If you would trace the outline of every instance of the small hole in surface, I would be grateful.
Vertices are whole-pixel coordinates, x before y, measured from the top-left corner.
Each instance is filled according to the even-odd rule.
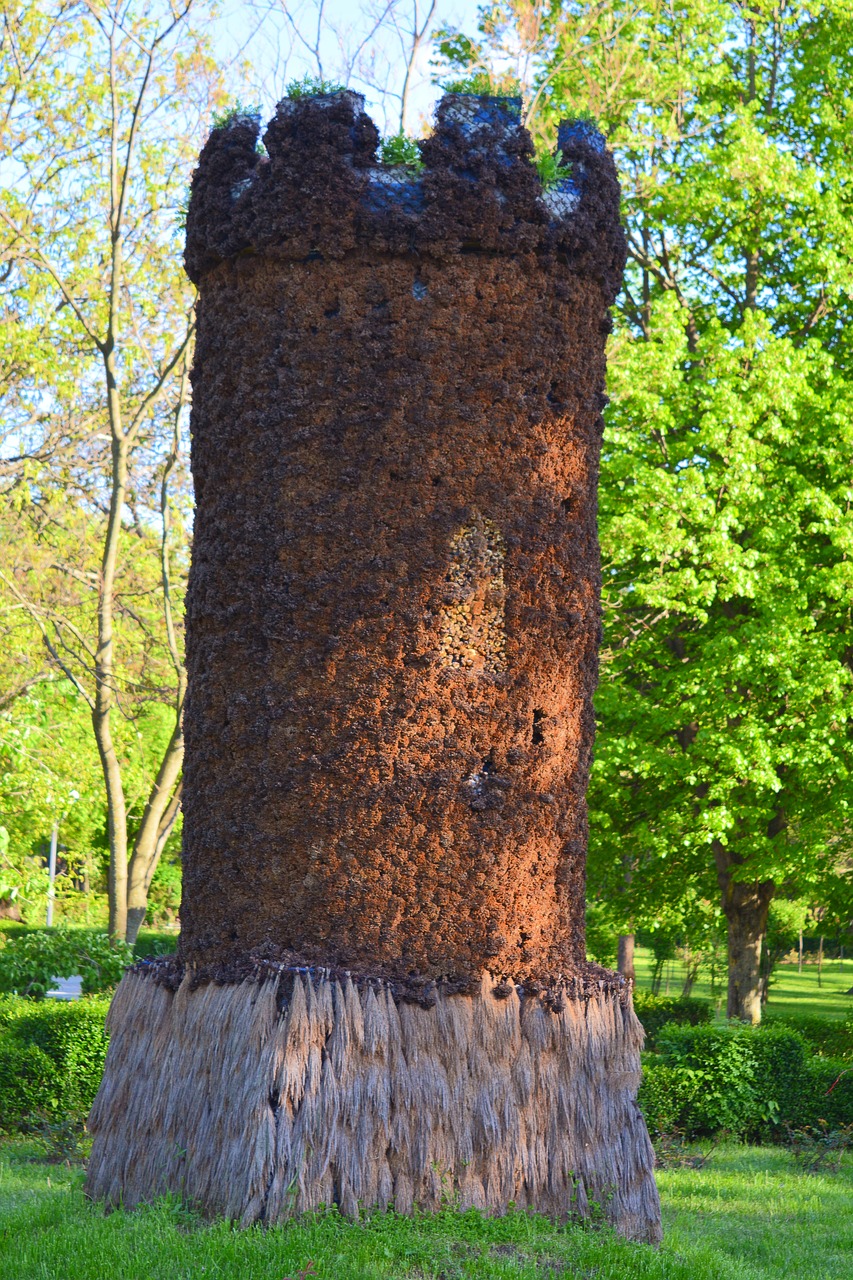
[[[536,708],[533,712],[532,741],[532,745],[540,745],[544,743],[544,737],[543,724],[545,717],[545,712]]]
[[[572,499],[568,497],[563,498],[560,505],[564,513],[568,514],[571,512],[573,505]]]

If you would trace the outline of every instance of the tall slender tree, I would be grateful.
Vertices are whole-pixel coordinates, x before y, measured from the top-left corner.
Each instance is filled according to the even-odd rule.
[[[22,565],[2,577],[3,590],[38,627],[50,664],[62,671],[89,705],[105,786],[110,848],[109,899],[111,933],[132,940],[145,914],[146,890],[179,805],[185,679],[180,647],[180,595],[173,580],[174,545],[169,526],[179,464],[193,330],[193,295],[183,274],[175,221],[201,131],[220,90],[218,74],[191,13],[191,0],[181,5],[32,0],[4,10],[0,51],[0,134],[6,182],[0,198],[0,253],[6,276],[5,344],[15,358],[1,390],[12,467],[7,469],[7,498],[41,530],[40,546],[63,543],[38,576]],[[117,722],[152,697],[172,704],[173,730],[154,774],[132,849],[128,848],[126,791]],[[100,532],[99,565],[82,565],[63,534],[61,504],[76,499]],[[156,581],[138,565],[152,559],[159,569]]]

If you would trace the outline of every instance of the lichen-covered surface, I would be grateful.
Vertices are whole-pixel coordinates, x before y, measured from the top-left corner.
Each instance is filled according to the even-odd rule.
[[[222,978],[250,958],[342,967],[416,985],[435,980],[470,989],[484,971],[551,988],[584,972],[585,793],[593,739],[592,701],[600,623],[596,501],[607,316],[623,264],[617,188],[611,160],[584,126],[561,140],[574,170],[561,221],[542,198],[527,136],[504,103],[444,100],[420,178],[384,176],[374,163],[375,132],[354,94],[282,105],[265,138],[270,158],[258,157],[253,123],[239,120],[214,134],[199,162],[188,219],[187,264],[200,289],[192,427],[197,510],[188,610],[188,699],[181,959]]]

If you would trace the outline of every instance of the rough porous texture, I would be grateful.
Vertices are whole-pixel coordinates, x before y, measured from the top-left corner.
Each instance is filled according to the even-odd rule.
[[[642,1030],[628,1004],[607,991],[554,1013],[515,992],[499,1000],[488,975],[476,995],[441,997],[429,1011],[396,1000],[382,985],[359,992],[350,981],[291,974],[283,1003],[277,974],[260,983],[193,986],[188,976],[175,993],[138,972],[125,977],[110,1012],[109,1069],[89,1122],[95,1137],[86,1177],[89,1194],[129,1207],[162,1193],[179,1192],[190,1201],[245,1225],[258,1221],[274,1223],[306,1210],[336,1203],[350,1217],[367,1207],[437,1210],[447,1200],[493,1212],[529,1207],[561,1219],[587,1216],[594,1201],[628,1237],[653,1241],[659,1239],[659,1211],[648,1135],[635,1101]]]
[[[585,793],[592,745],[599,616],[596,492],[608,313],[623,264],[613,161],[587,127],[562,138],[573,179],[562,195],[569,216],[554,218],[531,160],[532,148],[512,102],[448,96],[424,150],[423,176],[398,177],[373,162],[376,134],[354,94],[282,104],[265,137],[268,160],[255,151],[256,124],[242,119],[214,132],[198,167],[188,219],[187,263],[200,288],[192,425],[197,511],[189,602],[182,960],[223,977],[248,955],[335,966],[393,979],[478,986],[482,970],[551,987],[584,970]]]
[[[596,497],[608,314],[624,265],[615,170],[599,135],[584,124],[562,126],[559,144],[572,175],[543,193],[516,102],[456,95],[442,102],[421,175],[383,168],[373,159],[378,135],[355,94],[281,103],[258,152],[256,121],[239,117],[212,133],[195,176],[187,224],[187,268],[200,287],[192,421],[197,510],[189,594],[182,932],[178,956],[139,966],[122,981],[111,1015],[112,1040],[92,1127],[89,1194],[130,1204],[168,1190],[241,1221],[274,1221],[330,1201],[354,1215],[360,1206],[437,1207],[445,1195],[499,1213],[512,1202],[566,1218],[597,1201],[626,1236],[655,1241],[661,1231],[651,1149],[636,1103],[641,1035],[623,979],[584,961],[585,806],[600,625]]]

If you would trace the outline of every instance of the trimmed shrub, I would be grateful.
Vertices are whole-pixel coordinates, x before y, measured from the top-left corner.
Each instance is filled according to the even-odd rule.
[[[644,1076],[638,1099],[653,1133],[680,1132],[689,1137],[712,1134],[724,1128],[741,1137],[773,1137],[822,1117],[834,1125],[853,1122],[853,1071],[837,1085],[830,1096],[827,1091],[839,1072],[827,1078],[831,1064],[843,1069],[844,1064],[809,1056],[808,1046],[797,1033],[786,1027],[751,1028],[737,1023],[718,1026],[666,1026],[658,1035],[659,1054],[644,1055]]]
[[[695,1133],[693,1106],[696,1089],[694,1080],[682,1070],[662,1064],[658,1055],[643,1054],[643,1074],[638,1099],[652,1137],[667,1134],[682,1133],[692,1137]]]
[[[760,1124],[753,1116],[753,1127],[749,1132],[763,1135],[769,1128],[770,1134],[786,1126],[795,1126],[801,1122],[804,1096],[810,1089],[809,1067],[811,1056],[808,1046],[799,1034],[790,1028],[770,1024],[756,1029],[746,1028],[742,1034],[749,1047],[754,1063],[756,1089],[762,1115]]]
[[[133,951],[134,960],[145,959],[151,959],[173,953],[177,950],[178,934],[169,932],[150,929],[148,930],[140,930]]]
[[[633,998],[634,1009],[646,1033],[646,1050],[652,1050],[656,1048],[658,1034],[662,1027],[672,1024],[680,1024],[694,1026],[710,1023],[714,1016],[710,1001],[689,997],[671,997],[655,995],[647,991],[634,989]]]
[[[658,1050],[664,1065],[680,1070],[690,1084],[692,1096],[691,1108],[693,1128],[705,1133],[725,1129],[740,1134],[750,1128],[758,1103],[755,1060],[746,1037],[735,1026],[682,1026],[671,1024],[661,1029],[658,1036]]]
[[[853,1124],[853,1063],[848,1059],[836,1059],[814,1055],[806,1064],[805,1085],[801,1099],[800,1116],[792,1128],[807,1125],[819,1125],[822,1120],[831,1130]]]
[[[35,1124],[39,1116],[53,1111],[58,1100],[53,1088],[55,1073],[52,1062],[37,1046],[20,1043],[8,1035],[0,1038],[0,1131],[9,1132],[25,1130]]]
[[[828,1057],[853,1060],[853,1012],[844,1021],[822,1017],[818,1015],[779,1015],[771,1013],[767,1014],[764,1026],[783,1026],[795,1031],[804,1039],[813,1053]]]
[[[31,1000],[6,998],[0,1002],[0,1129],[23,1129],[43,1118],[85,1113],[90,1108],[101,1079],[108,1041],[104,1024],[109,1002],[103,999],[85,999],[80,1001],[35,1003]]]

